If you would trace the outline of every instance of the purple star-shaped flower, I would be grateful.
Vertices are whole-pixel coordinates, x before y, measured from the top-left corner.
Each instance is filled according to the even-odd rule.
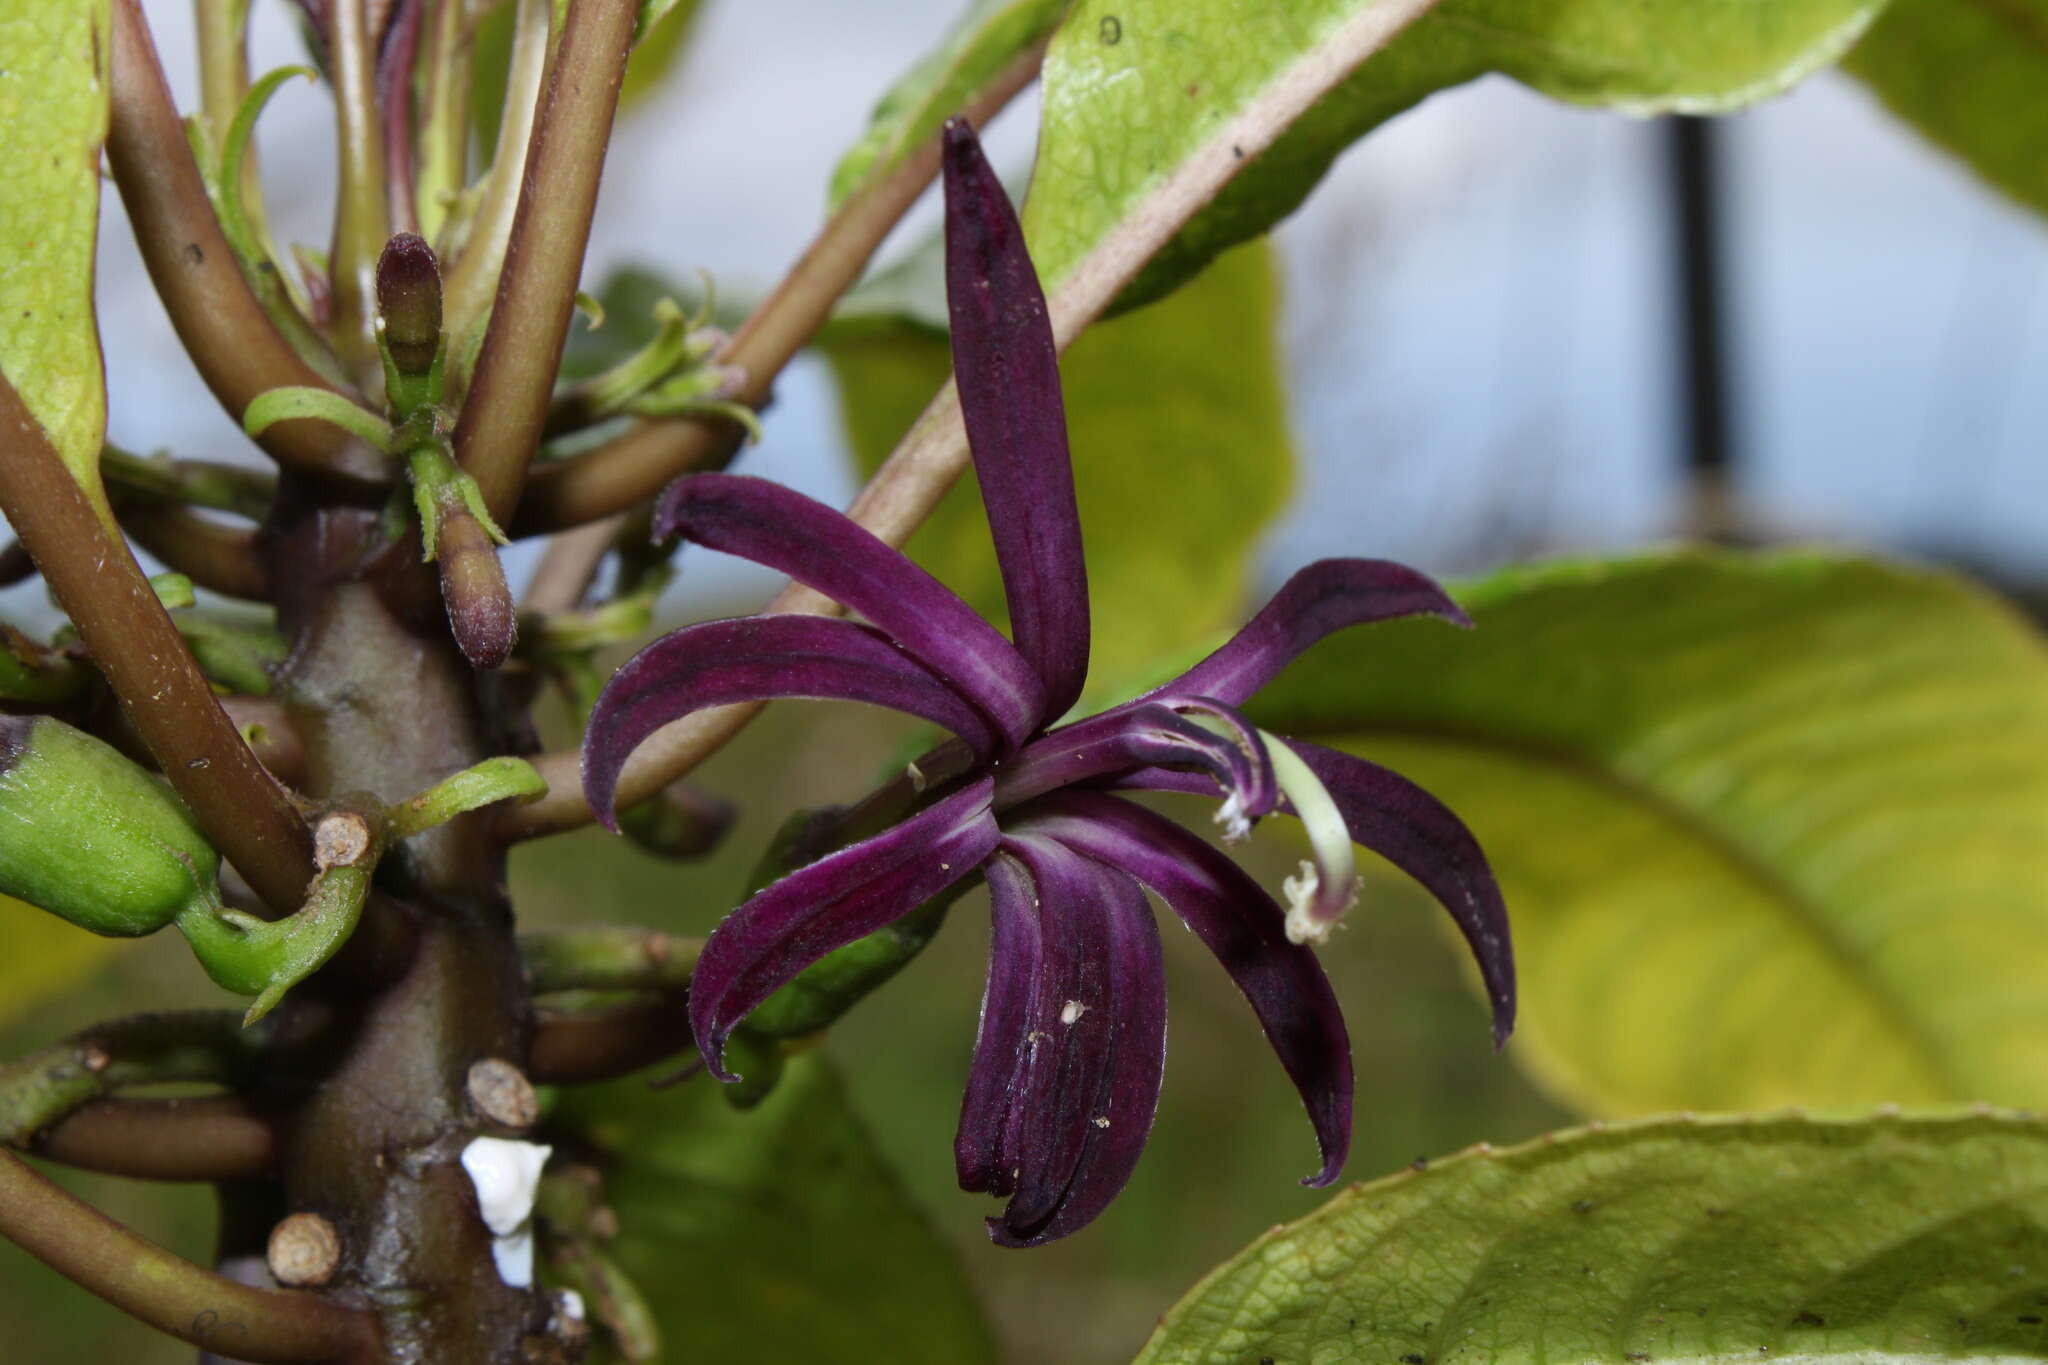
[[[1090,642],[1086,583],[1052,330],[1016,216],[964,121],[945,128],[947,272],[956,382],[1013,621],[1014,644],[914,563],[838,512],[767,480],[710,473],[678,480],[660,499],[654,529],[773,567],[839,601],[870,624],[806,616],[746,617],[691,625],[649,645],[610,680],[593,714],[583,760],[586,797],[609,824],[617,778],[630,752],[658,727],[703,707],[775,697],[843,698],[890,707],[934,722],[958,737],[917,764],[929,803],[882,833],[815,860],[752,896],[714,931],[694,972],[689,1011],[706,1064],[722,1078],[724,1041],[749,1012],[823,955],[894,922],[957,882],[981,874],[994,904],[988,981],[955,1150],[961,1187],[1010,1199],[990,1233],[1002,1245],[1042,1244],[1085,1226],[1127,1182],[1154,1120],[1164,1059],[1165,1007],[1160,940],[1143,888],[1153,890],[1214,953],[1246,997],[1308,1109],[1323,1159],[1307,1185],[1333,1182],[1348,1152],[1353,1080],[1345,1022],[1313,950],[1354,899],[1353,840],[1408,871],[1446,906],[1476,955],[1492,1005],[1496,1045],[1512,1027],[1516,993],[1507,919],[1495,881],[1473,836],[1442,804],[1398,775],[1347,754],[1261,732],[1236,709],[1313,642],[1345,626],[1422,613],[1470,624],[1426,576],[1382,560],[1323,560],[1300,571],[1237,636],[1170,683],[1108,711],[1052,729],[1081,693]],[[1301,818],[1314,855],[1284,886],[1285,908],[1210,844],[1114,790],[1221,793],[1218,820],[1230,840],[1276,810]]]

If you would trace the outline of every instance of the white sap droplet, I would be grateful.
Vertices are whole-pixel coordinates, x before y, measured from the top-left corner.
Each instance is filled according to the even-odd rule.
[[[1096,1116],[1091,1120],[1096,1127],[1107,1130],[1110,1126],[1110,1119],[1106,1116]]]
[[[464,1150],[460,1161],[476,1187],[482,1217],[493,1233],[502,1236],[510,1234],[530,1217],[536,1197],[540,1172],[551,1154],[551,1147],[513,1139],[477,1137]]]
[[[530,1287],[533,1279],[534,1245],[531,1224],[527,1223],[513,1234],[494,1237],[492,1247],[494,1261],[502,1282],[511,1288],[522,1289]]]
[[[1090,1007],[1079,1000],[1069,1000],[1064,1004],[1059,1017],[1060,1024],[1071,1025],[1078,1021]]]
[[[476,1188],[481,1216],[493,1235],[493,1256],[502,1281],[512,1288],[526,1288],[532,1283],[534,1254],[531,1219],[541,1172],[552,1151],[549,1146],[511,1139],[477,1137],[464,1149],[460,1161]]]

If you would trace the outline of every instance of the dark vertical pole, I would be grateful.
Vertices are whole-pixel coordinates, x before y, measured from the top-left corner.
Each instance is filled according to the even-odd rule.
[[[1714,538],[1726,538],[1733,530],[1729,507],[1733,471],[1730,437],[1722,225],[1719,217],[1723,191],[1716,120],[1675,116],[1665,121],[1675,283],[1675,342],[1691,531]]]

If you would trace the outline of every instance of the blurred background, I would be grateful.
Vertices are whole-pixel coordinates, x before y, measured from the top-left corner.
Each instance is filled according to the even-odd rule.
[[[1899,126],[1848,80],[1824,75],[1789,96],[1695,132],[1556,105],[1495,79],[1429,100],[1350,153],[1277,237],[1289,409],[1298,460],[1293,501],[1262,551],[1267,584],[1316,555],[1371,553],[1452,575],[1541,554],[1630,546],[1702,529],[1741,539],[1828,539],[1960,562],[2023,594],[2048,573],[2048,231]],[[1124,1361],[1193,1278],[1267,1227],[1321,1202],[1294,1182],[1315,1163],[1300,1109],[1232,986],[1185,934],[1167,935],[1174,1006],[1165,1098],[1152,1145],[1129,1191],[1088,1234],[1039,1252],[1002,1253],[983,1239],[980,1202],[953,1189],[949,1144],[979,1001],[985,918],[970,896],[932,950],[830,1035],[859,1114],[943,1236],[955,1243],[1014,1360]],[[956,13],[957,0],[850,6],[829,0],[708,0],[674,79],[624,119],[610,158],[587,280],[636,264],[682,280],[701,267],[740,296],[771,284],[817,226],[829,172],[878,94]],[[1327,956],[1359,1050],[1358,1141],[1348,1174],[1363,1179],[1478,1141],[1514,1142],[1570,1120],[1486,1047],[1484,1016],[1422,898],[1387,880]],[[622,917],[703,933],[725,907],[766,834],[794,805],[854,796],[909,733],[860,714],[783,706],[702,771],[704,785],[739,799],[747,813],[721,856],[697,866],[660,865],[588,833],[519,853],[523,912],[538,921]],[[184,363],[111,193],[103,227],[101,315],[112,394],[111,439],[131,449],[220,459],[246,447]],[[20,1360],[187,1360],[0,1247],[0,1315]],[[828,367],[807,356],[790,367],[749,468],[842,504],[856,487]],[[259,126],[273,225],[282,241],[325,241],[331,130],[323,95],[294,83]],[[176,943],[141,943],[80,992],[58,997],[0,1038],[6,1056],[113,1012],[192,1001],[194,978]],[[86,1181],[92,1199],[190,1254],[205,1255],[208,1198]],[[752,608],[775,584],[730,562],[688,555],[667,614],[678,620]],[[146,0],[168,70],[187,105],[193,86],[188,7],[180,0]],[[1006,175],[1028,172],[1035,108],[1027,97],[995,125],[990,151]],[[257,69],[301,59],[285,4],[256,6]],[[1253,871],[1275,883],[1295,855],[1283,836],[1261,837]],[[11,619],[49,617],[34,583],[4,595]],[[936,222],[928,204],[899,233],[900,252]]]

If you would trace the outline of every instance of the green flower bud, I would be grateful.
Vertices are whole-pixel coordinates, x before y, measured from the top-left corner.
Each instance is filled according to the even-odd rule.
[[[0,890],[101,935],[137,936],[155,932],[188,910],[219,911],[218,858],[167,787],[107,744],[50,717],[0,716]]]
[[[303,908],[283,920],[267,921],[224,907],[218,889],[219,858],[167,787],[104,742],[49,717],[0,716],[0,891],[104,936],[142,936],[174,923],[214,982],[233,992],[258,997],[245,1022],[261,1018],[289,989],[331,958],[356,927],[383,844],[381,806],[359,797],[326,814],[314,829],[317,876]]]

